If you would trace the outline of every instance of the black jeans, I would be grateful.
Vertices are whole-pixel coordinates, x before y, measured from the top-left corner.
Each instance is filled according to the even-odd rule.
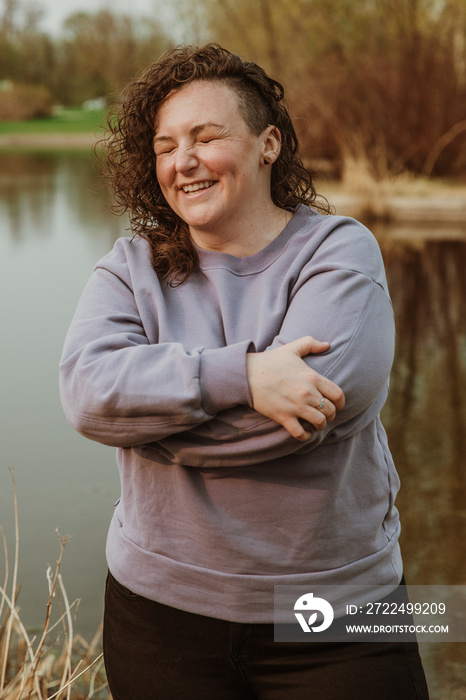
[[[189,613],[154,602],[134,594],[120,584],[109,574],[106,587],[103,643],[107,675],[113,700],[428,700],[428,692],[417,644],[395,642],[349,643],[274,643],[274,624],[251,624],[235,623]]]

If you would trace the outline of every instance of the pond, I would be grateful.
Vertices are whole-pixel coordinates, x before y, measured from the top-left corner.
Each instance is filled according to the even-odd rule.
[[[13,484],[10,469],[14,469],[19,505],[19,570],[21,618],[30,627],[42,625],[48,593],[46,574],[48,564],[54,565],[60,551],[56,530],[69,539],[61,568],[69,600],[82,599],[74,628],[90,639],[100,623],[106,568],[104,550],[107,527],[120,490],[113,450],[81,438],[67,425],[58,399],[57,368],[64,337],[79,296],[95,262],[110,249],[117,236],[126,235],[126,221],[109,214],[109,201],[87,153],[5,153],[0,154],[0,248],[2,299],[2,341],[0,345],[2,432],[0,470],[0,523],[6,534],[10,562],[13,566],[14,532]],[[383,415],[403,487],[397,502],[402,516],[402,543],[407,581],[413,584],[466,584],[466,469],[466,230],[458,228],[443,229],[426,225],[408,228],[378,223],[371,226],[382,247],[397,320],[397,352],[391,380],[391,393]],[[422,645],[434,696],[463,698],[464,644]]]

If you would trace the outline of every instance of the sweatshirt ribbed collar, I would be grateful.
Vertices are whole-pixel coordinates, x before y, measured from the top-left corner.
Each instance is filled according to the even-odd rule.
[[[221,252],[202,249],[198,245],[194,245],[199,257],[199,267],[204,270],[219,268],[227,269],[238,275],[245,275],[257,273],[267,268],[285,251],[296,232],[304,227],[313,213],[306,205],[299,205],[287,225],[273,241],[260,251],[250,256],[240,257]]]

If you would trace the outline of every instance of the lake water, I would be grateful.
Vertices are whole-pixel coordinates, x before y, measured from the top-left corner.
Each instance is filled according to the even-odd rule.
[[[76,304],[96,261],[109,250],[118,236],[126,235],[126,221],[109,214],[108,201],[87,153],[0,153],[0,241],[2,338],[0,345],[1,446],[0,473],[0,523],[6,534],[11,569],[14,544],[13,490],[10,469],[14,468],[19,503],[21,615],[27,626],[42,625],[48,592],[46,568],[54,564],[60,551],[56,529],[69,538],[61,570],[69,599],[81,598],[75,628],[90,639],[101,620],[103,587],[106,573],[104,550],[107,527],[119,489],[113,449],[84,440],[69,427],[61,411],[57,385],[57,367],[64,337]],[[413,584],[466,584],[466,486],[466,229],[425,226],[406,228],[379,224],[371,226],[382,246],[397,319],[397,353],[384,420],[403,485],[398,501],[403,527],[402,542],[407,580]],[[464,644],[425,645],[422,651],[428,666],[434,698],[466,698]],[[3,580],[4,561],[0,564],[0,580]]]

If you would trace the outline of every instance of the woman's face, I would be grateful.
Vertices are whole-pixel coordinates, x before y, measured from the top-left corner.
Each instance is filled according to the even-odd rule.
[[[170,207],[188,224],[194,240],[198,242],[198,234],[204,233],[221,235],[225,231],[230,231],[248,221],[252,208],[270,203],[270,167],[264,164],[264,158],[275,159],[269,152],[277,143],[275,127],[270,126],[259,136],[252,134],[240,113],[236,94],[230,87],[220,82],[195,81],[173,91],[159,109],[156,121],[154,142],[157,178],[163,194]]]

